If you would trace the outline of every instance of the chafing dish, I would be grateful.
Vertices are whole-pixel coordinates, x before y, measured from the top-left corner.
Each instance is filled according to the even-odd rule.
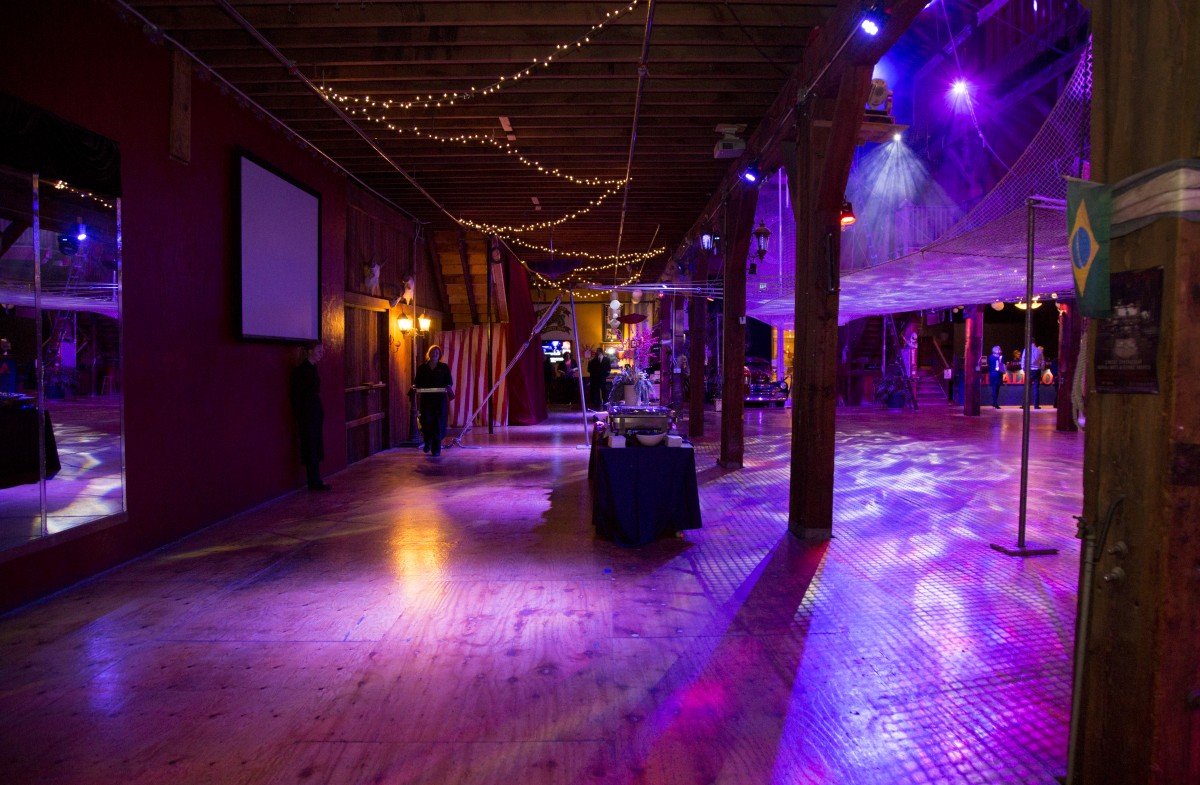
[[[615,435],[624,435],[631,432],[647,434],[667,433],[670,429],[675,413],[667,406],[640,406],[614,405],[610,410],[607,420],[608,432]]]

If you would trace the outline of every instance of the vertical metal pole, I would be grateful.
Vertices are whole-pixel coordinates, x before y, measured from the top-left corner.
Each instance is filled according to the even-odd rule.
[[[485,261],[487,265],[487,274],[486,279],[487,291],[486,304],[488,319],[487,348],[487,366],[486,377],[489,391],[494,384],[493,351],[493,294],[492,290],[493,284],[493,273],[492,262],[489,248]],[[488,434],[494,434],[494,423],[495,417],[494,398],[488,397]]]
[[[590,430],[587,419],[587,403],[583,383],[583,379],[579,362],[581,356],[574,295],[573,289],[569,290],[571,305],[572,324],[574,340],[574,350],[573,357],[575,361],[575,370],[579,385],[581,412],[586,445],[590,446]]]
[[[1027,235],[1027,269],[1024,343],[1022,351],[1024,386],[1021,468],[1018,535],[1017,546],[1020,550],[1025,548],[1028,480],[1030,417],[1030,400],[1032,368],[1029,367],[1031,359],[1032,326],[1033,310],[1032,304],[1034,279],[1035,204],[1033,199],[1027,199],[1028,222]]]
[[[38,450],[39,527],[40,536],[48,535],[45,465],[46,461],[45,424],[46,413],[45,384],[45,349],[43,345],[43,314],[41,302],[42,284],[40,271],[41,267],[39,176],[35,173],[32,177],[32,207],[34,302],[36,354],[35,361],[37,397],[36,408],[36,427]]]

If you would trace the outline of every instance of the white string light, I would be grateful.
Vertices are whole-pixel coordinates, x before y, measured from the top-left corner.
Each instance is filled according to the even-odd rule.
[[[57,190],[64,190],[75,195],[94,201],[106,208],[110,210],[114,209],[114,205],[97,195],[91,192],[79,190],[71,186],[64,181],[58,180],[53,183],[53,187]]]
[[[580,251],[565,252],[536,244],[514,237],[505,237],[510,241],[529,250],[542,251],[548,253],[559,253],[567,257],[610,262],[609,264],[599,265],[584,265],[573,269],[588,271],[599,271],[641,262],[665,252],[665,247],[656,248],[644,253],[613,255],[603,255]]]
[[[387,110],[395,108],[404,109],[452,106],[457,102],[494,94],[504,87],[530,75],[537,67],[547,67],[557,58],[562,59],[590,42],[590,36],[600,31],[607,25],[616,21],[636,8],[642,0],[634,0],[627,7],[605,13],[605,21],[592,25],[588,32],[567,43],[557,44],[553,53],[542,58],[533,58],[531,64],[508,76],[500,76],[497,81],[483,88],[471,87],[466,91],[443,92],[440,97],[434,94],[418,95],[411,101],[373,100],[368,95],[361,98],[344,96],[322,88],[328,96],[342,103],[353,103]]]

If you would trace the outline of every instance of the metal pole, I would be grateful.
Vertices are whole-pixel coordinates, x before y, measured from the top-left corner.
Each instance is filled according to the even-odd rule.
[[[487,362],[486,378],[489,390],[494,383],[493,354],[493,294],[492,290],[493,284],[493,274],[490,248],[486,259],[487,269],[486,283],[487,287],[486,305],[488,317]],[[494,423],[495,417],[494,398],[488,397],[488,434],[494,434]]]
[[[587,419],[587,403],[584,390],[583,379],[579,362],[581,356],[574,295],[573,289],[569,290],[574,341],[574,348],[575,370],[578,381],[580,393],[580,401],[585,440],[585,445],[590,447],[590,431]]]
[[[1030,365],[1032,357],[1031,347],[1032,335],[1034,271],[1035,221],[1035,200],[1027,199],[1027,273],[1025,303],[1025,324],[1022,363],[1024,382],[1022,441],[1019,512],[1017,548],[1024,549],[1026,544],[1026,526],[1027,508],[1030,418],[1030,402],[1032,369]]]

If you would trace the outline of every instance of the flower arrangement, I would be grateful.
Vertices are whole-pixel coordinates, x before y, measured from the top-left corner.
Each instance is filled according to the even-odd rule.
[[[647,333],[631,335],[618,355],[622,361],[619,375],[614,382],[609,398],[609,403],[621,403],[625,401],[625,387],[631,385],[635,387],[639,404],[650,401],[653,395],[653,387],[648,378],[646,372],[652,350],[651,336]]]

